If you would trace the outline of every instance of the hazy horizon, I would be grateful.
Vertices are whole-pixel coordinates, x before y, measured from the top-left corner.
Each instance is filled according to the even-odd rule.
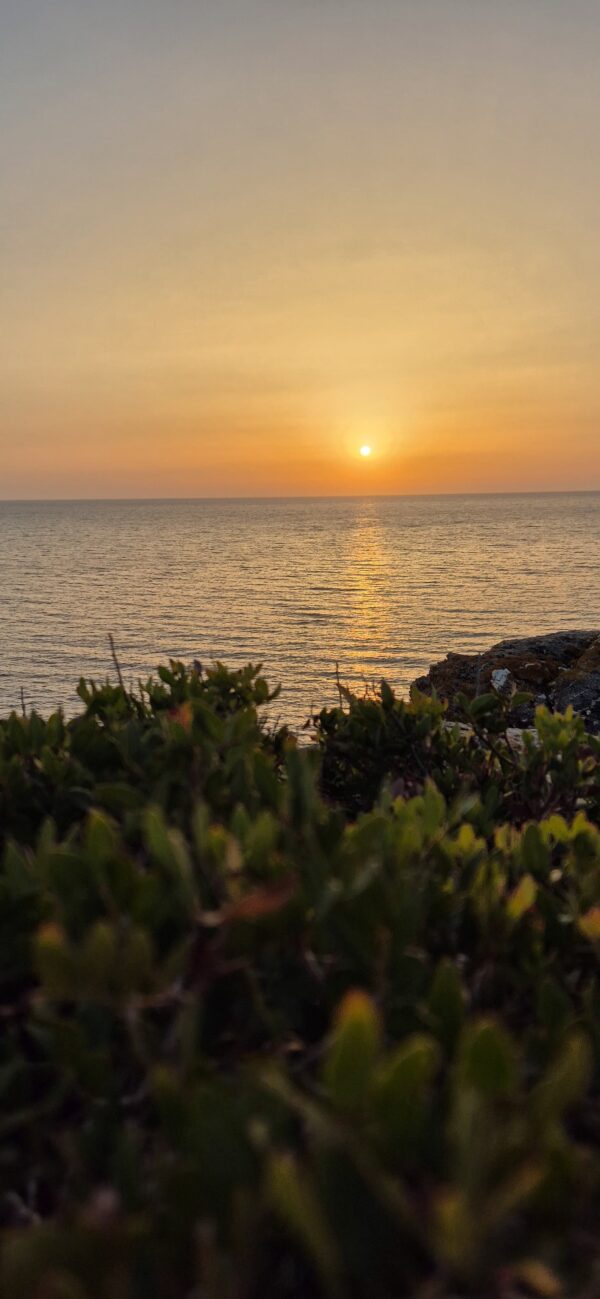
[[[4,262],[0,315],[0,497],[21,499],[376,495],[578,490],[600,485],[600,246],[596,235],[600,221],[600,5],[594,0],[551,6],[532,0],[483,5],[480,0],[220,0],[218,4],[159,0],[22,0],[0,11],[1,210]]]
[[[172,496],[77,496],[0,497],[0,504],[35,504],[122,503],[126,504],[145,503],[195,503],[238,501],[303,501],[332,500],[343,501],[448,498],[462,498],[538,496],[589,496],[600,495],[600,487],[571,489],[567,488],[539,490],[533,489],[486,491],[423,492],[315,493],[291,493]]]

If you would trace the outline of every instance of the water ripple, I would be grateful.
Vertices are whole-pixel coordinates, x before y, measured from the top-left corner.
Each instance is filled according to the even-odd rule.
[[[74,684],[80,673],[102,679],[111,668],[106,636],[112,630],[126,677],[135,682],[167,657],[221,659],[232,665],[261,660],[271,681],[285,683],[278,714],[297,725],[314,704],[335,699],[335,664],[350,685],[385,675],[401,689],[449,649],[474,651],[502,637],[600,623],[600,493],[520,496],[211,501],[0,503],[0,713],[18,705],[21,686],[29,704],[48,710],[59,703],[75,709]]]

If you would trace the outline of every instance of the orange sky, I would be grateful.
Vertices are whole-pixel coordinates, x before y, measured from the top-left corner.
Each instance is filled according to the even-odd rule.
[[[597,74],[600,16],[597,0],[572,0],[564,6],[521,0],[495,5],[475,0],[337,0],[300,4],[295,0],[223,0],[217,5],[106,0],[97,8],[78,0],[26,0],[0,17],[0,80],[5,261],[0,296],[0,497],[167,496],[600,488],[600,241],[600,97]],[[365,441],[374,448],[368,462],[357,454]]]

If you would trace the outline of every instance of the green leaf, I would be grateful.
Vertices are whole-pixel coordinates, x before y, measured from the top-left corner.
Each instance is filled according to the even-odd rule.
[[[510,706],[512,710],[515,710],[523,707],[527,704],[530,703],[533,698],[532,693],[527,691],[517,691],[510,701]]]
[[[366,993],[357,990],[347,994],[338,1010],[332,1038],[326,1058],[324,1070],[324,1081],[332,1103],[342,1111],[350,1111],[359,1107],[364,1100],[371,1082],[375,1062],[379,1049],[381,1032],[378,1014],[374,1003]]]
[[[539,1021],[547,1032],[552,1035],[556,1035],[564,1026],[572,1010],[570,999],[564,989],[554,977],[547,976],[543,981],[540,987],[537,1002],[537,1012]]]
[[[535,1098],[535,1108],[542,1119],[549,1120],[559,1118],[563,1113],[581,1100],[589,1087],[593,1065],[592,1051],[588,1038],[581,1033],[573,1033],[562,1044],[556,1057],[538,1086]]]
[[[279,1154],[271,1156],[267,1176],[267,1197],[273,1210],[293,1234],[305,1247],[330,1293],[338,1294],[340,1265],[333,1238],[327,1226],[324,1212],[307,1177],[300,1170],[297,1160],[290,1154]]]
[[[18,848],[14,842],[10,841],[5,848],[2,866],[2,871],[5,886],[12,898],[23,898],[36,896],[38,890],[38,884],[30,862],[24,851]]]
[[[60,999],[74,996],[77,985],[73,956],[65,935],[61,927],[53,923],[47,923],[41,927],[36,935],[34,953],[34,963],[44,990],[50,997]]]
[[[500,703],[498,697],[495,693],[489,692],[475,698],[471,703],[469,711],[473,719],[478,719],[490,713],[498,712],[500,708]]]
[[[515,1088],[517,1075],[514,1045],[510,1037],[503,1027],[494,1020],[483,1019],[465,1029],[460,1047],[460,1075],[463,1081],[487,1096],[497,1096],[509,1093]]]
[[[78,961],[78,990],[95,995],[102,996],[106,994],[113,975],[117,970],[117,946],[114,928],[104,921],[99,921],[87,933]]]
[[[524,830],[521,848],[523,863],[527,871],[531,872],[537,876],[546,875],[550,867],[550,856],[548,847],[543,838],[539,825],[531,823]]]
[[[101,783],[96,786],[95,793],[97,803],[107,809],[115,816],[126,810],[139,808],[142,803],[142,794],[135,787],[124,782]]]
[[[444,960],[438,964],[431,988],[428,1006],[437,1036],[448,1053],[452,1053],[464,1021],[465,1003],[463,990],[459,973],[455,965],[450,960]]]
[[[440,1051],[434,1039],[422,1034],[416,1034],[398,1047],[379,1069],[375,1078],[373,1099],[374,1109],[380,1124],[383,1138],[393,1139],[396,1144],[412,1145],[419,1132],[423,1118],[423,1104],[427,1090],[439,1065]]]
[[[95,863],[101,865],[108,861],[114,856],[116,849],[116,836],[112,824],[104,814],[96,810],[92,810],[88,816],[85,831],[85,847],[88,854]]]

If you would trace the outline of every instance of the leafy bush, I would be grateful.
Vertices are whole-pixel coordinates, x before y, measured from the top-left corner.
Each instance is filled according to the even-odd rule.
[[[191,671],[174,662],[134,696],[119,686],[79,684],[84,712],[74,719],[11,716],[0,724],[0,1037],[2,1292],[13,1299],[308,1299],[368,1299],[592,1295],[600,1285],[600,983],[599,745],[573,718],[537,713],[536,733],[519,744],[506,733],[502,703],[489,696],[468,706],[470,731],[448,728],[436,700],[397,701],[390,689],[318,715],[312,747],[260,721],[259,708],[272,698],[257,669]]]
[[[432,779],[449,800],[466,790],[477,792],[485,808],[481,825],[489,835],[498,821],[540,819],[557,811],[570,818],[583,806],[597,820],[600,813],[599,739],[585,735],[583,722],[570,711],[564,715],[552,714],[545,708],[536,709],[536,731],[519,735],[507,728],[508,710],[516,707],[529,696],[518,695],[508,705],[495,694],[486,694],[472,701],[461,695],[464,725],[451,725],[444,722],[445,703],[415,691],[409,702],[397,699],[388,684],[382,681],[379,695],[359,698],[343,687],[339,689],[349,708],[324,709],[313,719],[323,756],[322,782],[325,795],[341,803],[349,816],[371,809],[385,779],[396,793],[407,795],[421,790],[425,779]]]

